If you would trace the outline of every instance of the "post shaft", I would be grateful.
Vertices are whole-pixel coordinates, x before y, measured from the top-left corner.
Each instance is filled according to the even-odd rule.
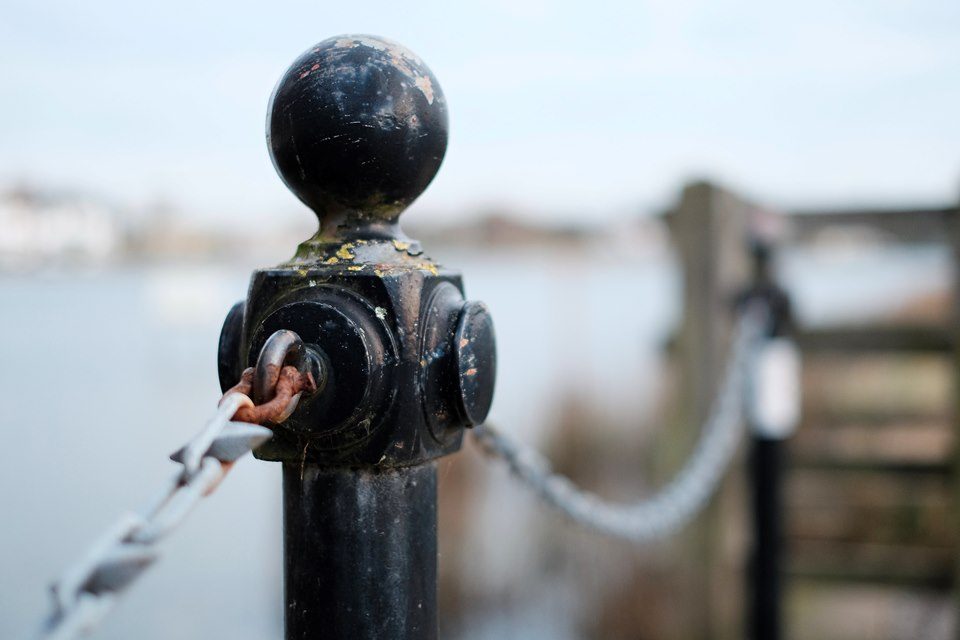
[[[318,465],[287,462],[283,466],[285,633],[286,640],[369,640],[387,638],[399,640],[434,640],[437,636],[437,479],[435,463],[389,469],[324,468]]]

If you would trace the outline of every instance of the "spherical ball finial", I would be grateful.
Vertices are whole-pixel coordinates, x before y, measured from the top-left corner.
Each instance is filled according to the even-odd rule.
[[[327,225],[355,228],[396,221],[402,211],[426,189],[438,170],[447,146],[448,122],[445,99],[436,78],[419,57],[402,46],[382,38],[363,35],[345,35],[324,40],[300,56],[282,77],[271,97],[267,121],[267,139],[271,160],[283,180],[296,196],[316,212],[321,221],[321,233],[332,231]]]

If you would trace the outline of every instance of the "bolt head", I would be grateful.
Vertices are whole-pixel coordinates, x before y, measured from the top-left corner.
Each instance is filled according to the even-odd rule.
[[[403,210],[424,191],[438,170],[447,147],[448,119],[445,99],[436,78],[418,56],[401,45],[379,37],[360,35],[345,35],[324,40],[301,55],[284,74],[271,96],[267,120],[267,141],[271,159],[281,178],[297,197],[315,211],[321,221],[321,232],[395,222]]]
[[[496,374],[495,334],[492,319],[485,305],[480,302],[470,301],[464,304],[454,336],[455,354],[460,395],[460,405],[462,416],[468,427],[483,424],[492,405]]]

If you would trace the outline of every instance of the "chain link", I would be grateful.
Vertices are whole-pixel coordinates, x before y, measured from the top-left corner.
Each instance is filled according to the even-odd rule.
[[[153,501],[141,511],[124,513],[52,587],[54,611],[40,633],[42,640],[68,640],[91,631],[113,607],[121,593],[157,559],[159,543],[183,521],[200,499],[212,493],[236,461],[272,437],[271,429],[250,422],[281,422],[293,411],[302,393],[316,389],[312,377],[291,366],[277,367],[279,381],[274,381],[274,397],[261,405],[254,405],[248,394],[254,375],[254,368],[246,370],[240,382],[223,396],[215,415],[193,439],[169,457],[182,467]]]
[[[639,543],[662,538],[682,527],[703,507],[717,487],[736,450],[743,432],[743,408],[747,374],[754,349],[763,332],[767,316],[765,308],[750,306],[739,319],[731,351],[717,396],[701,432],[701,437],[691,456],[674,479],[651,498],[632,504],[612,504],[577,486],[567,477],[553,472],[549,463],[540,453],[488,425],[479,426],[472,431],[475,439],[488,454],[502,459],[514,475],[546,503],[582,525],[597,532]]]
[[[158,496],[140,511],[123,514],[87,552],[78,562],[66,570],[52,588],[55,610],[40,636],[47,640],[66,640],[91,631],[113,607],[119,594],[158,558],[157,544],[181,523],[200,499],[212,492],[235,461],[270,438],[273,432],[263,426],[230,421],[238,409],[252,403],[248,397],[240,393],[229,393],[223,399],[215,415],[200,433],[172,456],[182,467]]]

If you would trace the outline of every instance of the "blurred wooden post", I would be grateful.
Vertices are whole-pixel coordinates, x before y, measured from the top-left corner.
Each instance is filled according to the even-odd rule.
[[[954,532],[960,531],[960,207],[947,216],[947,226],[952,253],[953,277],[949,324],[953,339],[953,408],[951,417],[953,429],[953,475],[952,484],[953,492]],[[956,612],[960,612],[960,544],[955,542],[953,593]],[[955,625],[955,637],[960,640],[960,619]]]
[[[668,435],[662,454],[666,468],[675,469],[688,454],[699,433],[698,429],[709,412],[726,358],[732,324],[734,299],[750,281],[752,264],[749,249],[749,226],[756,208],[721,188],[704,181],[685,186],[679,203],[668,217],[683,276],[683,307],[675,354],[682,384],[677,429]],[[686,534],[687,566],[683,576],[686,599],[682,606],[688,614],[690,626],[682,636],[690,638],[743,638],[742,609],[745,520],[742,471],[738,466],[736,473],[728,475],[712,504]]]

